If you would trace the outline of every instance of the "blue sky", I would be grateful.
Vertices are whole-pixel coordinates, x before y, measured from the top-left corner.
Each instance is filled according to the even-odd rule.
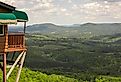
[[[25,11],[29,16],[30,22],[29,20],[28,24],[42,23],[46,23],[63,24],[77,24],[89,22],[96,22],[100,23],[105,22],[121,22],[121,0],[0,0],[4,2],[17,7],[17,9]]]

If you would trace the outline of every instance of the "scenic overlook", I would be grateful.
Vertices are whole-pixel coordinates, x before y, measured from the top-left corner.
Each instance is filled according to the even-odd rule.
[[[121,13],[121,0],[0,0],[0,82],[121,82]]]

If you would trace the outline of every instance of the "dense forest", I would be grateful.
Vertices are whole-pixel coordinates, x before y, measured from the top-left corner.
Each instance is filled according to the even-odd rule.
[[[92,81],[92,82],[96,80],[97,81],[107,79],[108,77],[109,76],[115,77],[116,76],[121,76],[121,70],[120,66],[121,58],[121,44],[120,46],[121,38],[121,34],[106,35],[96,36],[88,38],[83,39],[81,38],[54,38],[54,37],[50,35],[34,34],[27,34],[26,37],[27,35],[26,42],[27,40],[28,51],[25,66],[33,70],[42,72],[48,74],[55,74],[62,75],[74,78],[79,80],[88,81]],[[106,77],[101,77],[100,79],[100,75],[103,76],[101,75],[108,76]],[[98,78],[96,77],[99,76]]]

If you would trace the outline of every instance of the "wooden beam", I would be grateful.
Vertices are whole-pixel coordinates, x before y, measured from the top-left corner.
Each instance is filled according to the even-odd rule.
[[[19,61],[22,56],[24,52],[24,50],[18,57],[15,62],[12,66],[7,75],[7,79],[8,79],[13,70]]]
[[[26,54],[26,52],[24,52],[24,54],[20,62],[20,68],[19,68],[16,80],[16,82],[19,82],[19,80],[21,72],[25,58]]]
[[[3,82],[6,82],[6,53],[4,53],[3,56]]]
[[[9,48],[4,51],[7,52],[12,52],[16,51],[17,52],[22,51],[26,51],[27,50],[26,47],[22,47],[24,48]]]

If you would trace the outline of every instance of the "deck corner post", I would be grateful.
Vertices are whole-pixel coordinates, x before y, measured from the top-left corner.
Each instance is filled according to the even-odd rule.
[[[4,53],[3,56],[3,82],[6,82],[6,53]]]

